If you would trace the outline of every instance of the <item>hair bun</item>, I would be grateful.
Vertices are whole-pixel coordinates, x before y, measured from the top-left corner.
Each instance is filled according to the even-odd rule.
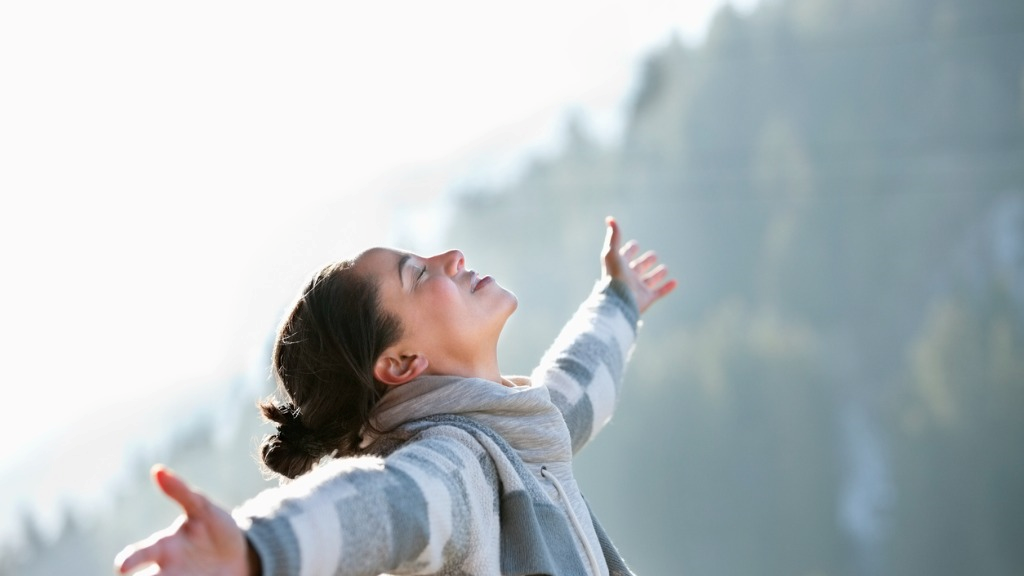
[[[277,433],[264,438],[261,451],[264,463],[273,471],[288,477],[293,478],[309,470],[321,458],[329,452],[316,433],[305,426],[301,420],[301,413],[296,406],[286,403],[261,404],[261,411],[266,418],[277,425]]]

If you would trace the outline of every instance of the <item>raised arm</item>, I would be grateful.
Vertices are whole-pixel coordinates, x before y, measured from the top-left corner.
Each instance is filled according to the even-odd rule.
[[[546,353],[531,377],[549,387],[553,401],[562,412],[571,434],[574,453],[580,449],[595,436],[611,417],[617,400],[624,370],[636,336],[640,314],[676,287],[676,281],[668,278],[667,268],[657,263],[656,253],[649,251],[639,256],[639,246],[633,240],[622,246],[620,228],[614,218],[606,218],[607,232],[601,253],[602,276],[591,294],[583,303]]]

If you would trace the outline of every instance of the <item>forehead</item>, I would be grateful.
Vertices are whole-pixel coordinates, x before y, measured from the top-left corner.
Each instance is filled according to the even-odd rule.
[[[355,258],[354,267],[361,273],[372,279],[380,286],[390,281],[400,282],[398,265],[401,259],[409,253],[389,248],[376,247],[367,250]]]

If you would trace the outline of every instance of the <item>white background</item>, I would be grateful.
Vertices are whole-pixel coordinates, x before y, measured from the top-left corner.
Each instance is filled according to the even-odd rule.
[[[77,449],[129,434],[146,435],[139,423],[181,395],[246,368],[303,278],[315,265],[422,231],[393,230],[392,211],[425,206],[459,179],[481,176],[529,147],[551,146],[561,120],[570,109],[587,113],[595,129],[611,140],[643,55],[676,34],[687,44],[698,43],[719,0],[601,2],[529,0],[495,3],[464,0],[296,3],[191,1],[160,3],[128,1],[5,2],[0,7],[0,287],[0,357],[5,439],[0,442],[0,474],[9,504],[0,511],[9,521],[12,502],[25,502],[21,489],[33,491],[32,500],[52,503],[89,488],[88,478],[33,478],[27,463],[56,448],[73,465]],[[747,11],[757,0],[732,3]]]

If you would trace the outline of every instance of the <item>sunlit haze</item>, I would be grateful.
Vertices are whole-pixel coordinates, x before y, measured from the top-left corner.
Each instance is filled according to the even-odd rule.
[[[5,270],[0,303],[4,327],[0,348],[6,402],[5,431],[16,431],[21,443],[0,442],[0,471],[47,445],[64,444],[70,430],[82,444],[132,423],[134,437],[148,434],[136,419],[214,381],[250,369],[282,309],[312,267],[369,245],[416,237],[392,227],[392,208],[425,205],[456,182],[501,170],[517,152],[552,145],[567,112],[589,114],[594,130],[613,138],[618,108],[626,103],[641,55],[676,34],[685,42],[698,43],[719,0],[489,3],[446,0],[435,2],[321,3],[211,2],[9,2],[0,7],[0,189],[0,242]],[[73,460],[75,448],[65,448],[63,456]]]

